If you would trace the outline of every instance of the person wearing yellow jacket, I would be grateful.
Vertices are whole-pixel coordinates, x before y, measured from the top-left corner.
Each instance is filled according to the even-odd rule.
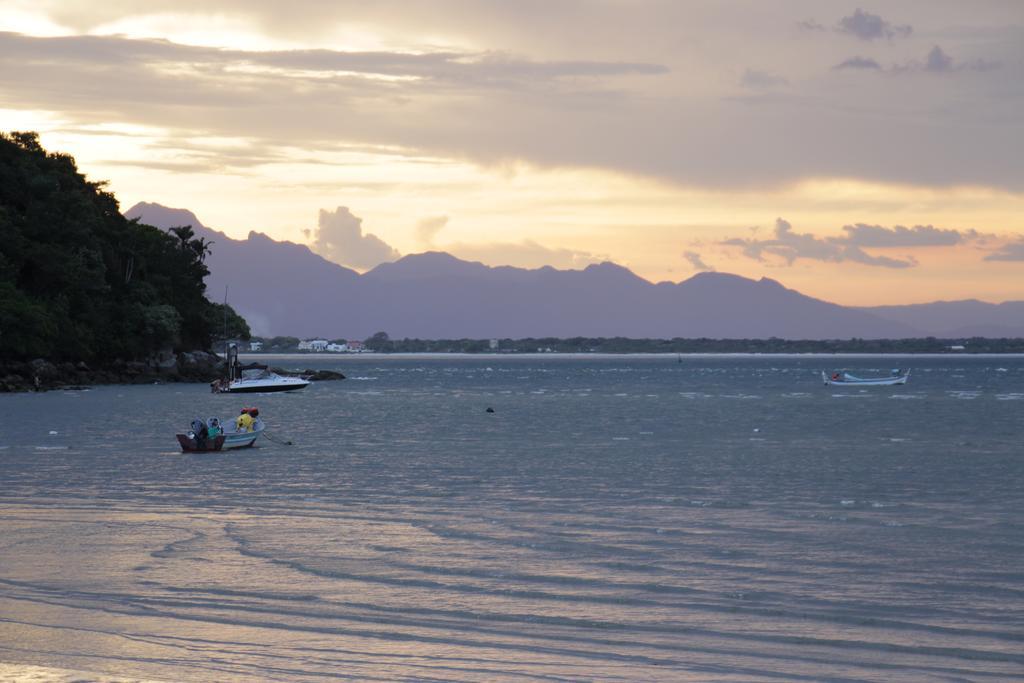
[[[247,409],[243,409],[241,413],[236,420],[236,427],[238,432],[250,432],[253,428],[253,418]]]

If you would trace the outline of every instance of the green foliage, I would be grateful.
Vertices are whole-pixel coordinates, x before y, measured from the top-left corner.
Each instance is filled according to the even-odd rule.
[[[285,336],[277,336],[265,340],[264,351],[280,351],[278,352],[292,351],[296,349],[300,341],[297,337]]]
[[[57,360],[109,361],[115,359],[140,359],[161,349],[187,350],[210,347],[211,332],[222,328],[223,310],[206,300],[203,279],[209,272],[204,261],[211,247],[204,239],[193,236],[191,228],[176,228],[172,234],[124,218],[113,195],[79,173],[71,156],[45,152],[35,133],[17,132],[0,136],[0,359],[43,356]]]
[[[221,341],[226,339],[247,341],[251,339],[251,331],[246,320],[241,316],[228,304],[212,304],[209,310],[209,323],[215,339]]]
[[[389,335],[385,332],[381,331],[376,333],[369,338],[365,340],[364,344],[369,349],[379,352],[390,352],[394,350],[393,345],[390,340]]]

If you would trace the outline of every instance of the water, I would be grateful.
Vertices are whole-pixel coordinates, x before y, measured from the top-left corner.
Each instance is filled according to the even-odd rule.
[[[326,678],[392,681],[993,681],[1024,680],[1024,359],[1017,357],[588,357],[362,357],[280,360],[286,366],[340,368],[350,379],[317,384],[302,392],[251,397],[213,396],[201,385],[99,387],[90,391],[0,396],[0,680],[36,676],[35,680],[316,681]],[[195,416],[231,417],[245,404],[257,405],[278,442],[227,454],[181,455],[172,437]],[[820,371],[842,366],[864,376],[912,366],[909,385],[860,389],[821,386]]]

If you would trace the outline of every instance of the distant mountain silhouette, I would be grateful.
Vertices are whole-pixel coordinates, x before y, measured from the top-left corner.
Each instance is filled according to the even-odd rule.
[[[190,224],[198,234],[213,242],[207,291],[217,301],[229,285],[229,302],[248,320],[255,334],[364,339],[381,330],[396,338],[642,337],[835,339],[940,336],[937,330],[1020,325],[1022,301],[998,306],[977,302],[955,302],[975,305],[943,312],[940,303],[900,307],[849,308],[809,297],[764,277],[759,281],[722,273],[701,273],[683,282],[654,284],[613,263],[591,265],[582,270],[533,269],[493,267],[437,252],[410,255],[361,274],[325,260],[302,245],[272,240],[262,233],[250,232],[246,240],[235,240],[203,226],[192,212],[140,202],[124,214],[164,229]]]
[[[1014,301],[994,304],[971,299],[958,301],[943,301],[925,304],[869,307],[860,309],[886,320],[899,321],[925,331],[932,336],[943,338],[974,337],[1000,338],[1007,337],[1024,337],[1024,301]]]
[[[249,323],[255,334],[266,335],[273,334],[303,336],[319,334],[317,311],[332,301],[337,302],[341,291],[349,288],[360,278],[358,273],[328,261],[310,251],[308,247],[288,242],[278,242],[261,233],[251,231],[246,240],[236,240],[204,226],[192,212],[144,202],[132,206],[124,215],[163,229],[191,224],[196,234],[212,242],[211,253],[207,260],[211,273],[207,280],[207,296],[214,301],[222,300],[227,285],[229,302]],[[328,294],[339,289],[337,294]]]

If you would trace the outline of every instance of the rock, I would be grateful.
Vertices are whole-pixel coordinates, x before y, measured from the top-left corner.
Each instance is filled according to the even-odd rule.
[[[215,369],[223,364],[223,360],[214,354],[204,351],[193,351],[178,354],[178,358],[179,366],[184,370],[206,370]]]
[[[170,375],[177,374],[178,370],[178,360],[174,355],[169,358],[159,360],[156,365],[156,368],[159,373],[163,375]]]
[[[0,379],[0,391],[9,392],[25,391],[29,389],[29,384],[23,376],[15,374],[9,374]]]
[[[179,373],[182,377],[188,379],[207,382],[214,378],[225,375],[224,360],[215,354],[199,350],[198,351],[184,352],[177,355]]]
[[[301,373],[300,374],[304,379],[314,381],[323,381],[340,380],[345,379],[345,375],[337,371],[325,370],[318,370],[316,371],[308,369]]]
[[[204,350],[175,354],[166,349],[149,357],[146,362],[117,359],[94,368],[82,361],[54,363],[41,358],[29,362],[15,361],[0,362],[0,392],[41,391],[57,388],[79,389],[88,385],[103,384],[146,384],[154,382],[209,381],[224,374],[224,360],[215,354]]]
[[[59,378],[60,373],[57,367],[51,362],[41,359],[35,359],[29,364],[33,377],[37,378],[42,382],[54,381]]]
[[[137,361],[124,362],[124,373],[133,377],[145,374],[147,370],[147,364]]]

